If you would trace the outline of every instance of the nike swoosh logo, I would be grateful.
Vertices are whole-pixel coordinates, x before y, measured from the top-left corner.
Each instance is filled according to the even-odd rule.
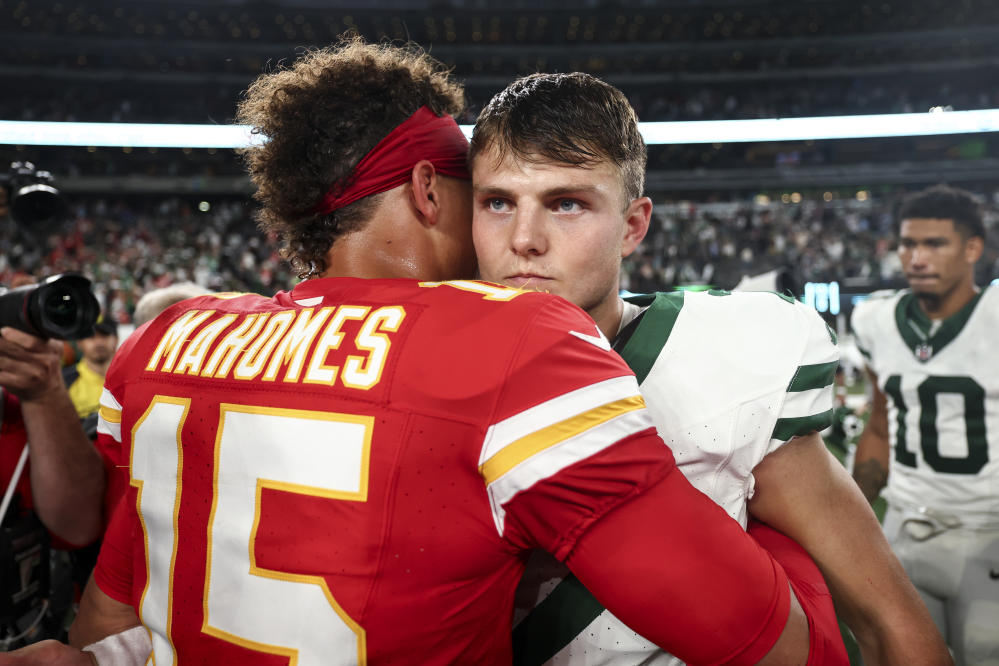
[[[598,335],[590,335],[573,330],[569,330],[569,334],[587,342],[605,351],[611,351],[611,346],[608,340],[600,333],[599,328],[597,329]]]

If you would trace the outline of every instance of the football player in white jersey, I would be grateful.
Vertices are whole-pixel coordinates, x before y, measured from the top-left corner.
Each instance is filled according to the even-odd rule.
[[[961,664],[999,664],[999,349],[995,346],[999,320],[999,289],[976,287],[973,270],[983,251],[985,233],[981,207],[969,192],[945,186],[936,186],[908,196],[899,211],[899,252],[910,289],[877,293],[856,307],[851,320],[858,345],[866,356],[873,393],[871,417],[858,443],[853,477],[872,502],[887,481],[884,531]]]
[[[633,110],[621,92],[589,75],[577,74],[534,74],[512,83],[485,107],[476,124],[470,154],[474,194],[474,242],[483,279],[559,294],[586,310],[597,323],[593,330],[574,333],[598,346],[612,340],[639,377],[641,389],[662,436],[690,480],[745,526],[748,517],[782,531],[803,546],[821,569],[839,611],[856,635],[867,664],[948,664],[949,654],[927,611],[886,542],[875,517],[845,470],[829,455],[816,431],[827,425],[832,409],[832,378],[838,356],[833,337],[814,310],[774,294],[659,294],[626,301],[618,297],[621,259],[636,248],[647,231],[653,203],[642,195],[646,155]],[[551,580],[536,564],[534,577],[521,588],[537,605],[514,634],[519,664],[668,664],[672,658],[659,652],[612,617],[572,578]],[[816,663],[837,661],[835,650],[828,646],[824,657],[814,652]]]

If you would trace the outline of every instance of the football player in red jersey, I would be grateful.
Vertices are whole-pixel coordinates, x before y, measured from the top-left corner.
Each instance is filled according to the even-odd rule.
[[[70,638],[79,646],[104,638],[93,650],[117,663],[154,654],[156,663],[339,664],[510,664],[513,593],[529,549],[543,548],[565,562],[605,605],[656,642],[693,663],[805,663],[808,647],[808,624],[781,568],[720,509],[688,484],[654,430],[632,374],[579,308],[552,296],[461,279],[474,271],[465,139],[451,117],[463,108],[462,92],[437,63],[419,52],[350,40],[336,48],[310,52],[286,69],[262,76],[249,89],[239,117],[268,137],[263,145],[246,151],[266,230],[280,234],[289,257],[310,279],[270,299],[241,293],[203,296],[176,304],[127,339],[107,375],[99,431],[105,451],[129,466],[128,490],[108,529],[100,560]],[[51,643],[21,654],[22,661],[87,657]]]

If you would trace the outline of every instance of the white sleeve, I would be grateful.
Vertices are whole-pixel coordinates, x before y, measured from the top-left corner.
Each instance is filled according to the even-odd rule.
[[[834,393],[834,379],[840,356],[836,336],[817,312],[803,304],[798,304],[801,335],[805,336],[805,344],[797,365],[789,382],[786,393],[770,444],[770,452],[794,437],[820,431],[831,425]]]
[[[875,323],[877,310],[887,304],[892,296],[898,293],[890,290],[881,290],[872,293],[867,299],[857,304],[852,313],[850,321],[857,348],[863,356],[866,363],[870,365],[876,336]]]
[[[149,658],[152,650],[151,639],[148,631],[144,626],[140,625],[109,636],[97,642],[84,647],[83,650],[93,653],[99,666],[144,666]]]

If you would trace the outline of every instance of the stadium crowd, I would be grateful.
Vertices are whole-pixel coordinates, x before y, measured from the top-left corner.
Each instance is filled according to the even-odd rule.
[[[899,282],[903,276],[898,256],[893,212],[898,196],[888,196],[864,201],[835,199],[829,201],[805,199],[798,202],[677,203],[658,207],[648,234],[640,251],[624,263],[627,273],[625,287],[636,292],[646,292],[688,284],[709,284],[726,288],[735,286],[741,278],[776,269],[786,270],[798,280],[819,282],[854,278],[872,288]],[[981,283],[999,277],[999,245],[993,233],[988,235],[985,257],[979,265]],[[995,194],[990,197],[986,222],[987,228],[995,230],[998,220]]]
[[[65,226],[42,234],[7,221],[0,236],[0,283],[17,283],[22,275],[39,276],[67,272],[83,273],[93,280],[95,292],[113,318],[121,323],[130,323],[136,302],[146,291],[178,282],[191,281],[216,291],[248,291],[258,293],[272,293],[294,283],[287,264],[279,258],[275,245],[267,243],[256,229],[246,203],[242,201],[218,201],[207,213],[176,198],[166,198],[155,203],[109,202],[101,200],[75,206]]]
[[[999,93],[982,92],[982,71],[972,70],[948,76],[911,76],[901,80],[892,76],[849,76],[800,81],[789,87],[786,81],[704,85],[686,82],[661,82],[654,85],[622,85],[643,121],[675,121],[922,112],[936,106],[949,106],[958,111],[999,107]],[[217,123],[229,122],[238,96],[245,83],[185,85],[183,95],[168,82],[158,91],[137,93],[133,83],[122,84],[112,81],[107,84],[121,93],[108,96],[106,86],[71,82],[44,96],[26,90],[14,91],[0,99],[0,118],[31,121]],[[469,108],[461,120],[472,124],[482,104],[489,99],[492,90],[469,87]]]
[[[0,284],[16,283],[24,275],[38,276],[70,271],[89,275],[116,321],[129,323],[137,299],[147,290],[189,280],[213,290],[270,293],[294,284],[295,278],[274,244],[263,239],[255,227],[252,205],[244,199],[215,200],[202,212],[198,202],[169,198],[121,200],[91,199],[75,205],[65,226],[42,234],[7,221],[0,236]],[[678,202],[657,205],[650,230],[639,252],[624,262],[623,286],[638,293],[690,284],[707,284],[730,289],[744,276],[781,268],[802,282],[856,279],[872,286],[897,282],[903,276],[897,256],[892,211],[897,195],[865,199],[806,199],[790,202],[751,200],[721,203]],[[999,277],[999,233],[988,233],[986,255],[979,265],[981,283]],[[990,230],[997,228],[999,193],[989,193],[986,222]]]

